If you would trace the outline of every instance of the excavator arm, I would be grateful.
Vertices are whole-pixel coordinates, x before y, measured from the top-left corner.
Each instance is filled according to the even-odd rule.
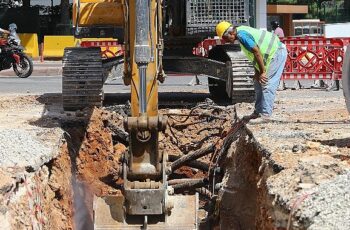
[[[123,168],[123,177],[124,181],[123,196],[105,197],[96,197],[94,203],[95,229],[197,229],[197,219],[198,196],[173,195],[171,187],[167,184],[167,153],[158,150],[158,132],[165,130],[167,122],[166,117],[158,114],[158,77],[163,73],[161,60],[162,56],[162,0],[124,0],[117,3],[122,5],[122,11],[124,27],[124,41],[125,47],[124,66],[124,82],[131,86],[131,117],[127,118],[124,124],[125,128],[129,133],[129,150],[124,157]]]

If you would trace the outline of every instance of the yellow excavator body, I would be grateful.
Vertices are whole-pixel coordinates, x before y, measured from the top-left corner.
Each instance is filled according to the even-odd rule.
[[[103,25],[118,26],[123,26],[124,22],[124,18],[122,0],[74,0],[73,9],[73,25],[84,26],[99,26]]]

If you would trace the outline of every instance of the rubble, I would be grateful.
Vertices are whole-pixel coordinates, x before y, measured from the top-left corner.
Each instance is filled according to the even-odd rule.
[[[30,167],[32,171],[36,171],[45,163],[49,160],[53,158],[53,154],[57,154],[57,150],[55,151],[35,137],[35,133],[24,130],[18,129],[0,129],[0,167],[15,167],[26,168]]]
[[[349,207],[350,199],[349,190],[350,192],[350,170],[345,173],[337,176],[325,183],[315,188],[299,207],[296,216],[305,224],[305,228],[312,230],[323,229],[350,229],[350,215],[348,215],[350,211]]]

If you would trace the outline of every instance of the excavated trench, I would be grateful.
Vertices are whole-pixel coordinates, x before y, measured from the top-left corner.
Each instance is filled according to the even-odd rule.
[[[201,220],[200,229],[273,229],[272,221],[268,212],[273,204],[269,199],[265,185],[266,178],[271,173],[265,163],[267,155],[259,146],[252,134],[242,123],[234,122],[235,111],[233,106],[226,107],[218,106],[210,102],[205,102],[190,109],[181,108],[169,109],[162,109],[161,113],[168,116],[168,126],[165,132],[161,133],[159,139],[159,147],[161,151],[165,151],[170,154],[170,160],[174,161],[182,156],[214,146],[208,154],[179,168],[170,175],[169,180],[176,184],[176,179],[203,179],[201,186],[187,187],[174,191],[178,193],[189,194],[200,193],[200,211],[199,216]],[[93,229],[93,217],[92,204],[93,196],[117,195],[121,193],[122,180],[120,176],[122,155],[128,149],[127,134],[122,130],[123,119],[127,113],[126,108],[122,106],[111,106],[104,109],[95,109],[91,111],[83,111],[81,116],[63,121],[61,126],[65,133],[62,139],[59,156],[46,164],[29,178],[34,196],[31,209],[27,210],[20,206],[12,208],[17,212],[28,218],[17,222],[15,229],[25,229],[29,226],[39,226],[43,229]],[[24,201],[23,206],[29,203]]]

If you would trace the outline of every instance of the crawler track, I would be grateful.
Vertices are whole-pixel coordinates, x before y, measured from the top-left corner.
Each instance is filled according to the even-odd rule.
[[[77,110],[91,106],[102,106],[103,84],[103,70],[102,61],[100,53],[100,48],[82,48],[66,48],[63,59],[62,84],[62,101],[64,110]]]
[[[233,103],[247,102],[253,102],[255,98],[255,93],[253,83],[254,68],[248,59],[247,60],[242,52],[241,52],[239,47],[230,45],[231,46],[220,46],[214,48],[209,56],[211,59],[227,63],[230,62],[232,66],[232,78],[232,82],[227,84],[229,85],[232,84],[232,90],[229,96],[227,93],[226,83],[222,81],[214,79],[209,79],[209,89],[212,96],[220,99],[227,100],[233,99],[232,100]]]

